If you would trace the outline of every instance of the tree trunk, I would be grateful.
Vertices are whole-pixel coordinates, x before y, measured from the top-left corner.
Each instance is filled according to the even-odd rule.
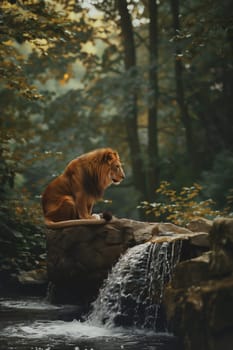
[[[149,0],[148,4],[149,16],[149,55],[150,61],[149,80],[150,88],[153,94],[152,100],[148,112],[148,170],[147,196],[149,200],[154,200],[154,190],[158,187],[159,183],[159,161],[158,138],[157,116],[158,106],[158,98],[159,94],[158,83],[158,8],[156,0]]]
[[[131,100],[131,109],[129,115],[127,115],[125,119],[125,123],[128,139],[129,144],[130,154],[132,165],[133,180],[137,189],[141,194],[141,198],[144,199],[145,193],[145,180],[144,167],[141,153],[138,133],[137,116],[137,97],[136,93],[132,93],[128,92],[127,95],[127,100]],[[122,41],[124,49],[124,62],[126,71],[136,69],[136,57],[135,46],[132,23],[130,14],[127,7],[127,0],[116,0],[116,4],[120,17],[120,25],[122,37]]]
[[[175,74],[176,90],[177,102],[179,106],[180,110],[181,120],[184,126],[185,130],[185,134],[187,154],[189,158],[192,169],[195,173],[197,171],[196,166],[196,161],[195,146],[191,119],[189,113],[187,104],[185,100],[184,86],[183,79],[183,66],[180,55],[181,55],[181,51],[177,44],[175,50]],[[174,35],[177,35],[180,30],[179,11],[179,0],[171,0],[170,5],[171,3],[171,8],[173,20]]]

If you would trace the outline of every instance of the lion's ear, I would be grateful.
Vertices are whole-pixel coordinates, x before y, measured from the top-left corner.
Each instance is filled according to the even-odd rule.
[[[103,161],[107,163],[110,163],[112,160],[117,158],[117,153],[112,151],[108,151],[110,152],[106,152],[103,157]]]

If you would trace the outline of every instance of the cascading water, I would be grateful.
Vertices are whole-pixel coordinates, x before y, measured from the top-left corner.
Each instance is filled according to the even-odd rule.
[[[119,260],[110,273],[93,306],[93,311],[85,323],[71,318],[67,321],[67,316],[72,317],[76,312],[75,306],[52,306],[40,299],[22,299],[16,300],[0,298],[0,312],[5,320],[0,322],[0,350],[4,350],[10,348],[20,350],[51,350],[55,349],[60,350],[90,349],[113,350],[125,349],[132,350],[148,350],[152,349],[163,350],[179,350],[180,346],[178,339],[171,334],[166,332],[166,324],[162,308],[162,299],[164,287],[171,277],[173,269],[180,257],[181,241],[157,244],[153,243],[141,244],[129,249]],[[113,328],[120,325],[124,327]]]
[[[89,316],[87,322],[96,325],[104,324],[108,327],[119,326],[135,326],[141,328],[145,328],[152,329],[156,331],[166,331],[166,322],[161,305],[164,287],[166,283],[170,280],[174,267],[179,260],[181,247],[181,241],[174,241],[170,243],[166,242],[159,244],[149,242],[141,244],[129,249],[119,260],[110,273],[99,293],[99,296],[93,304],[93,311]]]

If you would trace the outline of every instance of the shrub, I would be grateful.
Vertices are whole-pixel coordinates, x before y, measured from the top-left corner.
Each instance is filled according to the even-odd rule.
[[[198,200],[201,192],[202,188],[199,184],[195,183],[190,187],[182,187],[180,191],[171,188],[171,184],[167,181],[163,181],[155,192],[155,195],[158,199],[158,201],[151,203],[145,201],[141,202],[141,205],[137,208],[141,208],[145,210],[145,214],[149,215],[153,214],[158,221],[170,221],[178,225],[184,225],[193,219],[200,217],[212,218],[221,214],[218,210],[213,210],[212,207],[214,203],[212,199]]]

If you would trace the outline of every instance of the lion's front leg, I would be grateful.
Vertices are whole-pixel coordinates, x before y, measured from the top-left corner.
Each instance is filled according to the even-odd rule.
[[[93,201],[87,201],[84,194],[83,196],[79,194],[80,195],[76,196],[75,205],[76,203],[76,209],[78,216],[79,219],[93,219],[93,216],[91,215],[93,206]]]

